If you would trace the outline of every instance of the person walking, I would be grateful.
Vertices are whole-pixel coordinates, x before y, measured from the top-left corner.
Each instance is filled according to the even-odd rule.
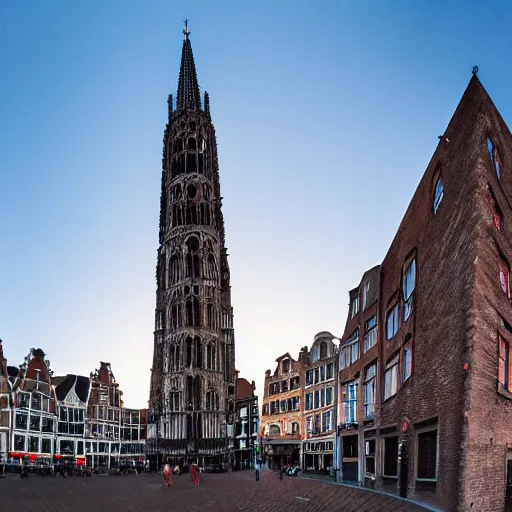
[[[255,473],[256,481],[259,481],[260,475],[260,461],[257,459],[255,462],[254,466],[255,468]]]
[[[163,474],[165,482],[167,487],[171,487],[173,485],[172,476],[172,469],[171,465],[167,462],[166,462],[163,469]]]
[[[199,484],[199,478],[197,466],[194,462],[191,466],[190,470],[192,482],[194,486],[198,486]]]

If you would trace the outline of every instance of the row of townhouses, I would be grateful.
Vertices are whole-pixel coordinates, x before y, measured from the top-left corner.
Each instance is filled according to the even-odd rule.
[[[263,454],[276,464],[299,463],[303,469],[326,470],[331,467],[338,478],[428,502],[447,510],[503,510],[506,498],[512,494],[512,298],[510,276],[512,261],[512,135],[475,73],[470,82],[431,159],[382,263],[364,273],[358,286],[349,292],[349,310],[343,334],[338,338],[324,331],[315,337],[311,349],[303,348],[296,361],[288,352],[278,358],[275,372],[266,371],[262,414]]]
[[[54,376],[45,353],[40,349],[31,349],[23,364],[16,366],[9,366],[3,354],[3,347],[0,339],[0,457],[5,461],[28,456],[31,461],[40,458],[72,460],[79,464],[86,464],[91,467],[110,467],[124,459],[143,458],[145,450],[147,410],[129,409],[124,407],[121,390],[113,375],[110,363],[100,362],[100,368],[87,377],[76,375]]]

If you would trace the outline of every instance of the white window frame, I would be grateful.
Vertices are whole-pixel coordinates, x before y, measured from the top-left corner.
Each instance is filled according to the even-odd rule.
[[[377,363],[373,363],[367,367],[364,371],[363,398],[363,413],[365,418],[369,418],[375,415],[375,403],[376,385],[377,367]],[[373,373],[370,373],[370,370],[373,370]]]
[[[399,369],[399,354],[397,354],[387,363],[384,375],[384,388],[383,393],[384,401],[390,398],[395,395],[398,391]]]

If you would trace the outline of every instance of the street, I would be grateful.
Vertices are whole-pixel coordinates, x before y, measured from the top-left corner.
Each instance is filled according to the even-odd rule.
[[[280,481],[277,472],[263,471],[260,476],[260,481],[256,483],[253,471],[242,471],[224,474],[202,474],[199,487],[192,487],[190,475],[174,476],[174,486],[166,489],[161,475],[134,475],[120,476],[98,475],[91,477],[56,478],[31,476],[21,480],[18,475],[7,475],[5,479],[0,479],[0,511],[7,512],[36,510],[40,512],[128,512],[133,511],[168,512],[175,509],[181,512],[213,510],[220,512],[236,511],[255,512],[311,511],[354,512],[374,511],[385,512],[420,512],[423,508],[378,493],[306,479],[285,477]]]

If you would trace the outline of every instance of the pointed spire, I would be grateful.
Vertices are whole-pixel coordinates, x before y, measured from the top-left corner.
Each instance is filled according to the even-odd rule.
[[[211,120],[210,107],[209,97],[208,92],[205,91],[204,96],[204,111],[208,118],[209,119]]]
[[[183,32],[185,36],[183,43],[181,64],[178,84],[177,99],[177,111],[190,110],[194,110],[199,111],[201,107],[201,101],[199,88],[193,54],[191,44],[189,38],[190,31],[188,27],[188,20],[185,20],[185,29]]]

